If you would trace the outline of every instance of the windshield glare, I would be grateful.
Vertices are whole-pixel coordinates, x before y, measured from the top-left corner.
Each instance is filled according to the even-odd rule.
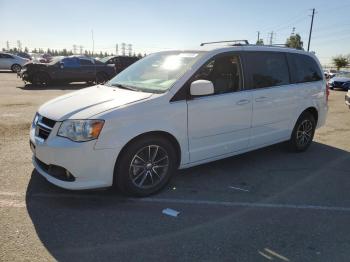
[[[110,80],[108,84],[112,86],[122,85],[131,87],[136,90],[155,93],[161,93],[166,91],[190,68],[201,56],[203,52],[164,52],[162,53],[158,53],[152,54],[140,60],[129,67]]]

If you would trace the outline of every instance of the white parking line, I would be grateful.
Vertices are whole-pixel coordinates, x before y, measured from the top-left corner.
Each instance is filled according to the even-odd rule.
[[[350,207],[333,206],[329,206],[294,204],[263,203],[259,202],[233,202],[223,201],[201,200],[181,199],[163,198],[150,197],[146,198],[117,198],[131,202],[153,203],[176,204],[196,205],[200,206],[207,205],[211,206],[234,207],[259,208],[289,209],[304,210],[334,211],[341,212],[350,212]],[[99,195],[77,194],[69,194],[47,193],[34,193],[29,196],[35,198],[56,198],[95,199],[105,199],[107,200],[112,198],[112,196]],[[25,207],[25,202],[23,199],[19,200],[9,200],[4,198],[13,197],[25,197],[25,194],[18,193],[14,192],[0,192],[0,207]]]

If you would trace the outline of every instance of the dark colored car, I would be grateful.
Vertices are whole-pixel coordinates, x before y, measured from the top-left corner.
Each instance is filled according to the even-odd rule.
[[[139,60],[139,58],[135,56],[109,56],[101,59],[99,60],[102,62],[106,64],[114,64],[116,71],[117,75],[119,73],[129,66],[135,62]]]
[[[63,83],[78,82],[88,82],[103,83],[107,81],[116,74],[114,66],[107,65],[97,60],[86,57],[80,57],[72,56],[70,57],[55,57],[51,62],[46,64],[38,63],[28,63],[24,66],[19,75],[25,82],[29,82],[38,85],[46,85],[57,82]]]
[[[350,88],[350,73],[343,73],[336,76],[329,80],[329,85],[330,89],[342,89],[345,91],[349,90]]]

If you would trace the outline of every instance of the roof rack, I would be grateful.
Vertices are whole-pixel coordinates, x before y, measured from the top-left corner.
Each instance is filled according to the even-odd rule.
[[[243,45],[249,45],[249,44],[248,40],[226,40],[228,41],[223,41],[207,42],[201,43],[200,46],[202,46],[210,44],[225,43],[234,43],[231,45],[236,46],[242,45],[242,43],[244,43]]]

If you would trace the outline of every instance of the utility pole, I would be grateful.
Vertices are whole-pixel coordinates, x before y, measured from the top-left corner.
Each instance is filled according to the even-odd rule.
[[[126,44],[124,43],[122,43],[122,49],[121,47],[122,52],[122,56],[125,56]]]
[[[80,51],[80,55],[82,55],[83,51],[83,46],[81,44],[79,47]]]
[[[128,44],[128,55],[131,56],[132,54],[132,45],[130,44]]]
[[[7,52],[8,51],[10,50],[10,46],[9,41],[6,41]]]
[[[17,43],[18,51],[21,51],[22,49],[22,45],[20,40],[17,40]]]
[[[77,45],[74,44],[73,47],[73,54],[76,54],[77,49]]]
[[[270,37],[269,44],[272,45],[273,41],[273,36],[274,32],[273,31],[270,33]]]
[[[258,35],[257,36],[257,43],[261,42],[260,41],[260,31],[257,31]]]
[[[313,27],[313,23],[315,11],[315,8],[313,8],[312,11],[312,16],[310,28],[308,43],[308,46],[307,51],[309,51],[311,39],[312,31]]]
[[[118,48],[118,44],[116,44],[116,55],[117,57],[119,52]]]
[[[293,27],[291,35],[294,36],[295,34],[295,27]]]

